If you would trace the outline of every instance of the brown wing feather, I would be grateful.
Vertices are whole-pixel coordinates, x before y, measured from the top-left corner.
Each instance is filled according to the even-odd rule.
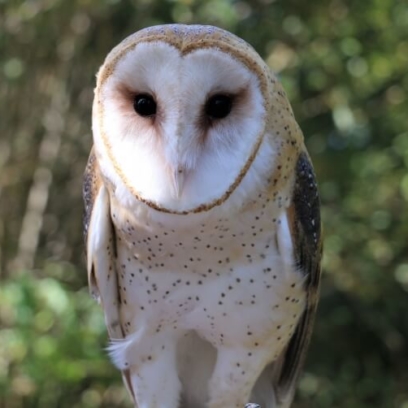
[[[303,152],[299,156],[296,167],[296,178],[292,203],[288,210],[288,214],[293,238],[296,263],[298,267],[306,276],[307,303],[306,308],[294,334],[283,356],[283,360],[277,381],[277,395],[279,400],[286,401],[292,398],[295,386],[303,365],[311,335],[317,306],[321,266],[322,245],[321,236],[320,203],[316,180],[312,165],[307,153]]]
[[[110,213],[109,194],[103,182],[96,157],[92,148],[84,174],[83,189],[84,207],[83,227],[87,256],[88,281],[91,294],[101,303],[105,316],[105,321],[110,339],[119,339],[124,337],[124,332],[121,326],[119,309],[120,307],[115,260],[116,254],[116,239]],[[121,373],[130,395],[134,398],[129,376],[126,370]]]

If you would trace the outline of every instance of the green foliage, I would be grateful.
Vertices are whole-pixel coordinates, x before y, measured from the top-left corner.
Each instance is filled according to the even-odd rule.
[[[23,274],[17,279],[8,279],[0,290],[1,304],[0,313],[4,327],[0,333],[0,391],[7,406],[54,407],[58,406],[93,407],[99,406],[103,398],[106,406],[119,406],[125,399],[125,393],[121,388],[112,384],[112,376],[118,382],[118,377],[111,365],[101,354],[106,343],[105,328],[103,318],[98,307],[85,290],[74,292],[69,290],[53,278],[39,279],[27,272]],[[90,378],[96,379],[89,388]]]
[[[115,0],[54,0],[0,1],[0,103],[2,107],[0,126],[0,406],[7,408],[63,407],[129,407],[120,376],[110,363],[104,350],[107,344],[102,312],[87,293],[81,230],[81,176],[91,144],[91,109],[94,75],[107,52],[125,36],[145,26],[170,22],[215,24],[234,32],[251,43],[278,73],[288,93],[307,142],[320,181],[325,237],[324,276],[320,307],[306,369],[299,386],[296,407],[408,408],[408,320],[405,313],[408,307],[407,207],[408,195],[408,2],[396,0],[317,0],[310,2],[295,0],[138,0],[134,2]]]

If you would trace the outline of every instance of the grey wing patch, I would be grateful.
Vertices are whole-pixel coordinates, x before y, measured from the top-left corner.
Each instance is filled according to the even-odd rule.
[[[98,166],[95,154],[92,147],[85,170],[83,178],[83,198],[84,202],[83,223],[83,234],[85,243],[87,242],[87,238],[90,221],[92,212],[93,204],[101,182],[99,175]]]
[[[320,203],[316,179],[308,154],[304,152],[299,155],[296,167],[296,179],[294,188],[292,204],[290,210],[291,227],[294,244],[296,266],[306,275],[305,287],[307,294],[307,302],[305,310],[283,356],[283,363],[277,381],[277,391],[278,399],[285,401],[293,397],[294,388],[304,362],[312,331],[317,304],[320,278],[320,269],[322,251],[321,236]]]
[[[306,153],[301,153],[298,159],[296,170],[296,179],[293,197],[293,202],[295,214],[295,236],[296,260],[299,266],[309,275],[310,279],[314,279],[310,274],[310,269],[313,269],[316,264],[320,263],[321,251],[321,231],[320,208],[320,202],[315,174],[310,161]]]

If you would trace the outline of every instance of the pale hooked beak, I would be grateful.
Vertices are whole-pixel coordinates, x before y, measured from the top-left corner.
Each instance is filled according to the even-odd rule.
[[[185,171],[183,168],[179,167],[179,168],[173,170],[172,173],[172,181],[173,185],[174,195],[178,200],[180,198],[182,194],[185,181]]]

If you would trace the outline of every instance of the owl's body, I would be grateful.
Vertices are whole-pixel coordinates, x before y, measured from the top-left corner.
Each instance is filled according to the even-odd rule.
[[[241,408],[249,401],[261,404],[262,408],[289,407],[309,339],[316,303],[320,257],[320,224],[317,192],[313,171],[303,145],[303,139],[281,87],[255,52],[243,41],[220,29],[198,26],[163,26],[144,30],[128,38],[111,52],[99,74],[94,107],[94,150],[91,154],[85,177],[86,224],[89,278],[92,291],[101,299],[112,344],[110,350],[114,363],[123,373],[125,382],[138,408]]]

